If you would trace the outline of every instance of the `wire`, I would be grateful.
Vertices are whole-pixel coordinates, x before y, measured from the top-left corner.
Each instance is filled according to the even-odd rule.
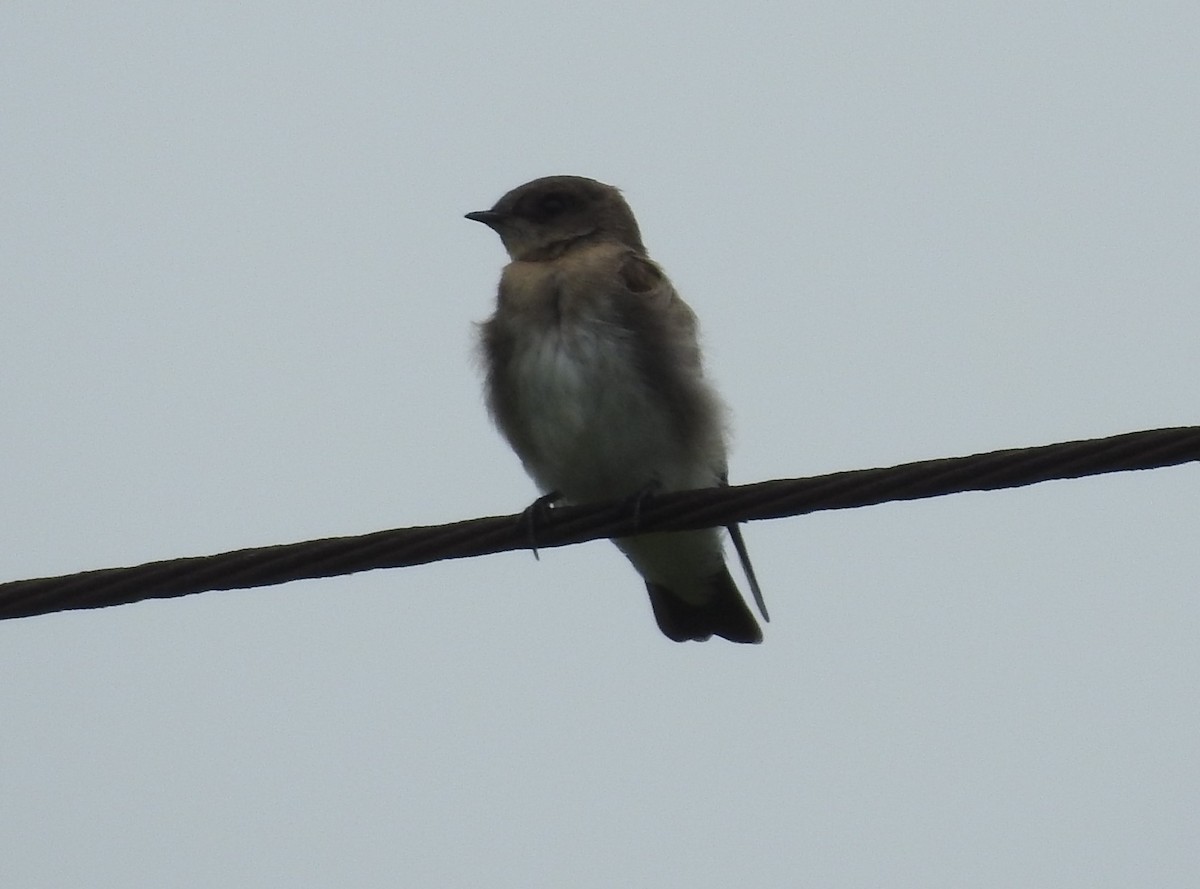
[[[545,548],[647,532],[694,529],[964,492],[994,490],[1104,473],[1165,467],[1200,460],[1200,427],[1180,427],[1128,433],[1101,439],[1077,441],[818,476],[656,495],[642,500],[635,516],[626,502],[557,507],[536,528],[536,545]],[[532,543],[524,514],[466,520],[446,525],[415,527],[154,562],[133,567],[102,569],[65,576],[0,583],[0,620],[182,596],[207,591],[256,587],[377,569],[413,566],[445,559],[466,558],[529,547]]]

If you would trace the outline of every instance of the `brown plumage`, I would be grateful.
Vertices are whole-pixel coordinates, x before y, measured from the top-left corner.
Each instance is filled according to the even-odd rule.
[[[694,315],[646,252],[635,218],[617,189],[582,177],[556,176],[530,182],[504,195],[491,210],[467,214],[497,231],[512,261],[503,270],[495,314],[481,326],[481,351],[486,371],[486,396],[492,417],[540,489],[576,503],[633,497],[649,490],[673,491],[725,484],[726,434],[723,405],[704,376]],[[655,617],[664,634],[677,641],[722,636],[736,642],[761,642],[761,632],[725,566],[718,529],[645,534],[614,541],[644,577]],[[736,527],[730,528],[765,620],[765,608]]]

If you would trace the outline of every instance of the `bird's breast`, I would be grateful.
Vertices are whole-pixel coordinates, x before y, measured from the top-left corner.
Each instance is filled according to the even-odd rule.
[[[634,492],[662,473],[660,468],[675,448],[666,415],[638,374],[630,344],[618,331],[599,321],[564,318],[560,323],[529,331],[516,341],[509,375],[520,429],[518,450],[529,471],[544,488],[560,490],[569,500],[581,501],[617,498]]]
[[[499,390],[492,397],[506,399],[507,435],[530,473],[544,490],[558,490],[568,499],[578,502],[619,498],[633,493],[655,480],[672,487],[712,484],[711,478],[677,480],[681,470],[690,475],[689,468],[679,466],[682,449],[668,408],[643,378],[636,337],[619,323],[612,301],[620,296],[587,269],[551,263],[512,263],[504,275],[504,299],[494,323],[503,324],[509,344],[504,366],[495,376]]]

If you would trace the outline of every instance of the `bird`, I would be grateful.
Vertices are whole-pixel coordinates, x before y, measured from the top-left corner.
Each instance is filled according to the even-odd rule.
[[[485,399],[490,416],[544,496],[534,506],[553,501],[584,503],[628,498],[637,503],[657,493],[727,485],[727,408],[705,376],[695,315],[645,249],[635,216],[618,188],[586,177],[561,175],[535,179],[508,192],[489,209],[465,214],[498,234],[510,260],[501,273],[494,314],[479,325],[478,350],[484,374]],[[654,617],[663,635],[674,641],[704,641],[715,635],[737,643],[759,643],[764,637],[725,563],[720,529],[641,533],[613,540],[644,580]],[[729,529],[763,621],[770,620],[738,526]]]

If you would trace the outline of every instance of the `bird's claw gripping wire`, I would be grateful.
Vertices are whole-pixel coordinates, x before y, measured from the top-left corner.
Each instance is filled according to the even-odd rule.
[[[539,524],[547,524],[551,518],[551,508],[554,503],[562,499],[562,494],[557,491],[553,491],[539,497],[522,512],[521,522],[525,527],[529,542],[529,546],[536,560],[540,560],[537,543],[537,529]]]
[[[625,500],[626,507],[630,512],[634,531],[640,528],[642,507],[662,490],[662,482],[653,478]]]

